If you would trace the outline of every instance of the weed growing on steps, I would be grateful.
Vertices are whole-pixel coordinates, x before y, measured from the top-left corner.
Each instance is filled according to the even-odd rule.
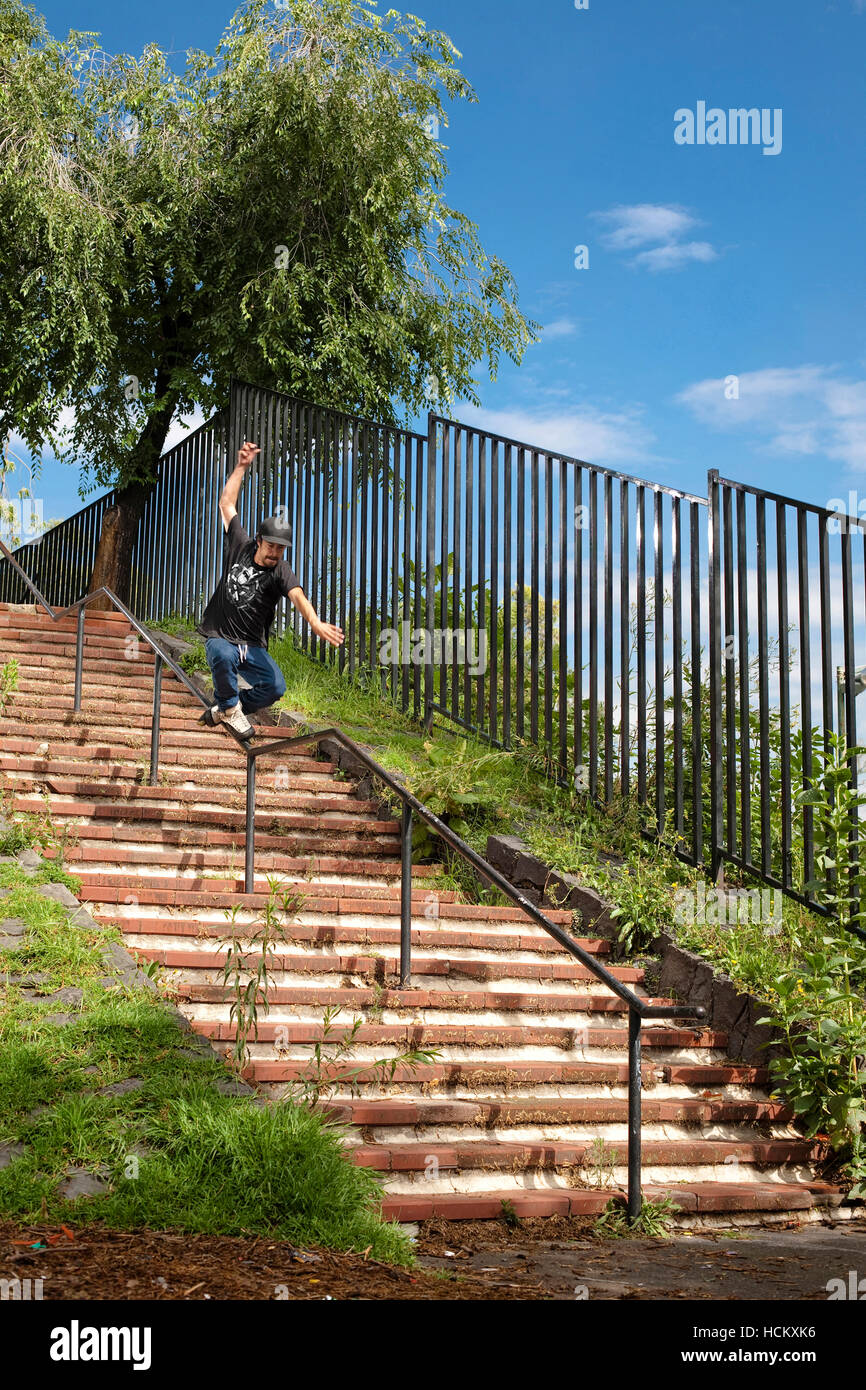
[[[19,671],[19,666],[16,658],[9,658],[0,668],[0,716],[3,715],[10,694],[18,689]]]
[[[45,812],[13,812],[13,793],[0,790],[0,855],[16,855],[23,849],[33,849],[48,859],[39,873],[39,881],[61,882],[77,895],[81,888],[81,880],[64,869],[66,850],[78,844],[78,832],[76,826],[58,825],[52,818],[49,794],[43,793]]]
[[[222,983],[233,991],[230,1019],[236,1026],[236,1039],[228,1059],[239,1076],[249,1062],[249,1036],[257,1041],[259,1012],[265,1015],[269,1012],[270,960],[278,945],[292,940],[288,923],[280,918],[280,911],[291,920],[305,906],[305,895],[282,888],[278,880],[268,877],[269,895],[260,918],[250,924],[237,924],[238,905],[223,911],[232,922],[233,934],[227,946]],[[326,1008],[323,1017],[323,1039],[315,1043],[308,1068],[287,1092],[294,1101],[315,1107],[338,1087],[347,1087],[354,1096],[360,1093],[359,1078],[373,1074],[383,1086],[392,1080],[399,1066],[412,1068],[438,1060],[439,1052],[425,1049],[412,1049],[393,1057],[366,1062],[342,1074],[337,1074],[342,1062],[356,1051],[358,1030],[365,1024],[363,1018],[355,1018],[346,1033],[331,1037],[340,1008]],[[380,1011],[384,991],[380,988],[376,999]]]
[[[634,1223],[629,1223],[626,1203],[622,1197],[611,1198],[592,1228],[597,1234],[614,1238],[633,1237],[666,1238],[670,1236],[669,1221],[681,1210],[671,1198],[666,1196],[657,1201],[644,1199],[639,1216]]]
[[[314,1044],[311,1060],[306,1071],[298,1080],[290,1092],[291,1098],[315,1108],[338,1087],[348,1089],[353,1096],[360,1094],[359,1078],[373,1074],[382,1086],[392,1081],[398,1067],[405,1066],[413,1070],[419,1065],[434,1062],[440,1055],[438,1051],[426,1049],[411,1049],[397,1056],[374,1061],[367,1061],[355,1068],[336,1074],[342,1062],[354,1053],[358,1044],[357,1035],[364,1022],[363,1018],[355,1017],[348,1029],[332,1039],[330,1035],[334,1030],[334,1021],[342,1010],[338,1006],[326,1008],[323,1017],[323,1039]]]
[[[261,916],[252,923],[238,926],[237,917],[244,905],[238,903],[223,912],[232,924],[232,936],[227,944],[222,983],[233,992],[229,1019],[236,1024],[236,1039],[231,1055],[236,1071],[241,1072],[249,1060],[248,1038],[251,1032],[257,1040],[259,1011],[266,1016],[269,1011],[270,958],[280,944],[290,943],[292,939],[288,924],[302,909],[306,901],[306,896],[281,886],[279,881],[268,875],[269,894]]]
[[[594,1139],[585,1153],[579,1168],[581,1186],[597,1188],[611,1188],[614,1184],[614,1171],[620,1160],[618,1150],[607,1144],[602,1136]]]
[[[372,1258],[411,1266],[415,1259],[405,1232],[378,1216],[383,1187],[373,1171],[353,1165],[342,1147],[338,1131],[307,1107],[279,1101],[262,1108],[215,1090],[226,1071],[220,1057],[190,1054],[189,1042],[161,1001],[143,988],[118,983],[106,989],[103,949],[123,937],[111,926],[94,931],[71,925],[62,906],[34,892],[34,882],[18,865],[0,864],[0,886],[11,889],[3,910],[23,918],[28,927],[19,950],[0,953],[1,970],[43,973],[46,991],[74,984],[84,990],[81,1008],[73,1023],[60,1028],[44,1020],[58,1006],[25,996],[12,980],[0,996],[0,1140],[23,1144],[24,1152],[0,1171],[0,1213],[22,1222],[102,1223],[118,1230],[146,1228],[229,1234],[252,1234],[372,1254]],[[57,1193],[70,1163],[106,1177],[106,1192],[71,1203]],[[133,1077],[141,1081],[139,1088],[122,1095],[98,1094],[106,1086]]]

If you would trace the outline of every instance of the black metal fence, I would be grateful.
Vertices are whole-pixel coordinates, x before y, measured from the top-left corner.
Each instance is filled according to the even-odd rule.
[[[533,747],[551,777],[602,804],[634,792],[649,832],[670,835],[684,859],[716,869],[724,860],[811,904],[817,830],[813,810],[794,804],[798,791],[815,783],[828,733],[840,727],[855,745],[857,670],[866,664],[866,533],[854,518],[709,475],[706,499],[430,414],[425,436],[233,381],[230,406],[166,455],[138,531],[131,607],[147,622],[178,609],[197,621],[217,581],[224,555],[217,499],[243,440],[261,446],[238,502],[239,518],[252,535],[260,518],[283,508],[294,529],[290,561],[318,614],[346,629],[345,645],[336,650],[314,636],[289,604],[276,616],[273,638],[290,631],[306,653],[351,674],[374,672],[382,693],[428,726],[437,715],[504,748]],[[68,604],[85,593],[107,495],[16,554],[52,604]],[[10,565],[0,563],[0,600],[22,600]]]

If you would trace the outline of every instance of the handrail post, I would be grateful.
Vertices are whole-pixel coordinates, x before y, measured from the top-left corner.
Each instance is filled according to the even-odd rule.
[[[408,801],[403,801],[403,807],[401,833],[401,926],[400,949],[400,988],[406,988],[409,984],[411,969],[411,900],[412,878],[412,809]]]
[[[634,1224],[639,1217],[642,1205],[641,1176],[641,1017],[637,1009],[629,1006],[628,1053],[629,1074],[628,1079],[628,1185],[627,1212],[629,1223]]]
[[[159,741],[160,733],[160,719],[162,672],[163,663],[160,655],[156,653],[154,673],[153,710],[152,723],[151,744],[150,785],[155,785],[158,777]]]
[[[82,683],[83,651],[85,608],[83,603],[78,607],[77,622],[76,651],[75,684],[74,689],[74,702],[73,707],[74,711],[79,712],[81,707]]]
[[[247,753],[246,821],[245,832],[245,886],[244,891],[249,894],[254,893],[254,873],[255,829],[254,822],[255,810],[256,764],[255,755],[248,748]]]

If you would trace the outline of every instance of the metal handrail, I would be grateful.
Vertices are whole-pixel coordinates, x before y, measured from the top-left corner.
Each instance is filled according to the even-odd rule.
[[[648,1005],[519,892],[507,879],[347,735],[334,726],[300,735],[290,736],[251,748],[231,729],[234,738],[245,747],[247,765],[245,861],[245,893],[254,893],[256,759],[283,747],[316,744],[330,736],[343,745],[400,798],[403,805],[401,831],[401,905],[400,988],[408,987],[411,969],[411,845],[413,813],[417,815],[486,879],[508,897],[628,1006],[628,1162],[627,1207],[629,1221],[637,1220],[642,1206],[641,1177],[641,1026],[644,1018],[706,1018],[706,1010],[701,1006],[677,1005],[669,1007]],[[162,664],[166,664],[205,708],[209,702],[117,596],[103,586],[63,609],[55,611],[14,559],[2,541],[0,550],[21,574],[27,586],[54,622],[77,611],[77,635],[74,710],[80,710],[85,606],[101,595],[105,595],[155,651],[153,720],[151,747],[151,784],[155,784],[158,768],[159,724]]]
[[[411,859],[412,818],[415,813],[483,876],[533,919],[568,952],[576,958],[629,1006],[628,1069],[628,1218],[635,1222],[641,1209],[641,1025],[644,1018],[706,1018],[706,1009],[696,1005],[655,1006],[647,1004],[529,901],[506,878],[370,756],[357,742],[338,728],[331,727],[282,738],[247,749],[247,777],[245,849],[245,893],[254,893],[256,758],[285,747],[300,747],[331,738],[336,739],[402,800],[401,851],[400,989],[408,987],[411,970]]]

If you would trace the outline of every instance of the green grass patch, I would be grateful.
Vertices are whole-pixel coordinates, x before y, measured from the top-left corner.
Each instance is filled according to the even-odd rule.
[[[0,1002],[0,1141],[23,1142],[26,1152],[0,1172],[0,1213],[23,1221],[102,1222],[118,1230],[143,1227],[227,1234],[254,1233],[346,1250],[370,1250],[375,1259],[412,1264],[411,1244],[399,1225],[382,1221],[378,1210],[383,1188],[373,1172],[353,1166],[338,1142],[342,1131],[305,1106],[280,1101],[263,1107],[216,1091],[212,1083],[229,1075],[221,1060],[196,1053],[190,1038],[180,1032],[163,999],[142,988],[106,984],[101,949],[121,935],[113,929],[90,931],[70,925],[63,907],[40,896],[18,865],[0,865],[0,886],[12,890],[3,900],[3,916],[21,916],[28,925],[20,949],[0,953],[2,970],[44,975],[43,991],[74,985],[84,990],[81,1008],[73,1023],[61,1027],[46,1022],[46,1015],[75,1008],[26,996],[14,983],[4,988]],[[68,1202],[56,1193],[67,1166],[75,1164],[109,1179],[106,1193]],[[141,1079],[142,1086],[118,1097],[94,1094],[105,1086],[132,1078]]]

